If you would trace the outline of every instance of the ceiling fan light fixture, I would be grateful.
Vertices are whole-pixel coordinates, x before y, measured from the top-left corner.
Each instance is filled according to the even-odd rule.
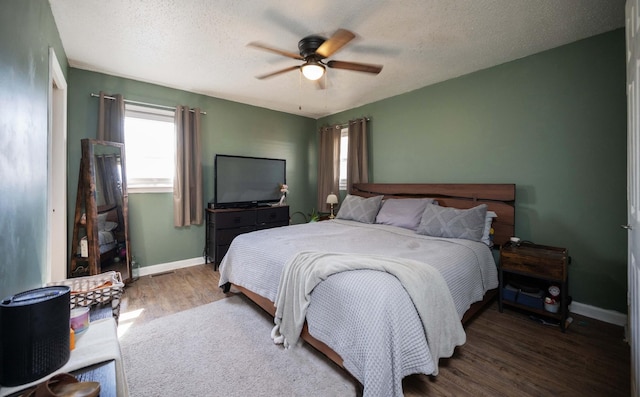
[[[325,71],[324,66],[316,62],[308,62],[301,66],[302,74],[309,80],[314,81],[320,79],[323,75]]]

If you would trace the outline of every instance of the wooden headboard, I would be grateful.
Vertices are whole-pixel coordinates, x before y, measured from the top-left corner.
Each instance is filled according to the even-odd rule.
[[[412,198],[427,197],[436,199],[439,205],[463,209],[471,208],[481,204],[487,204],[489,210],[494,212],[499,216],[493,221],[494,235],[494,244],[499,246],[509,241],[510,237],[515,235],[514,231],[515,219],[515,184],[402,184],[380,183],[361,183],[353,185],[352,194],[365,197],[382,195],[386,198]]]
[[[119,223],[118,208],[116,204],[110,204],[106,205],[98,206],[97,210],[98,214],[102,214],[107,213],[106,221],[114,222]]]

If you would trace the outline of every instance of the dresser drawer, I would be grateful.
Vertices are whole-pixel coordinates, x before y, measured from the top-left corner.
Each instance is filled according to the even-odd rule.
[[[246,226],[250,226],[255,225],[256,221],[256,215],[255,211],[232,211],[228,212],[224,212],[216,213],[215,217],[216,229],[234,228]]]
[[[227,229],[221,229],[216,232],[215,238],[216,244],[221,245],[229,245],[236,236],[246,233],[251,232],[256,230],[255,224],[250,226],[246,226],[237,228]]]
[[[215,263],[219,264],[220,263],[221,263],[224,257],[228,251],[230,244],[226,244],[224,245],[218,245],[216,246],[215,255]]]
[[[258,226],[266,224],[273,224],[288,225],[289,219],[289,214],[288,207],[271,207],[273,208],[261,209],[257,210],[257,222]]]

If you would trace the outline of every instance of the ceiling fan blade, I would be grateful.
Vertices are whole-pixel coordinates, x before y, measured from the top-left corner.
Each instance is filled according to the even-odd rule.
[[[378,65],[358,63],[351,62],[335,61],[330,61],[325,64],[331,68],[342,69],[362,72],[376,74],[380,73],[383,67],[382,65]]]
[[[355,34],[347,30],[343,29],[339,29],[317,49],[315,53],[319,55],[323,58],[327,58],[329,57],[349,42],[355,38]]]
[[[264,79],[268,78],[291,71],[298,69],[300,69],[299,65],[295,66],[292,66],[275,72],[269,73],[264,75],[256,76],[257,79]]]
[[[304,60],[304,58],[298,54],[291,52],[274,48],[258,42],[252,42],[248,44],[247,45],[249,46],[274,53],[287,57],[299,60]]]

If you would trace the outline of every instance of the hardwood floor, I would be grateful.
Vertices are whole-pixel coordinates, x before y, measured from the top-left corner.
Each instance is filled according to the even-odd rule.
[[[141,324],[163,316],[168,315],[222,299],[227,296],[218,287],[219,273],[213,270],[213,264],[203,264],[165,273],[141,277],[136,281],[127,285],[121,300],[121,317],[123,313],[140,311],[133,325]]]
[[[441,360],[439,376],[412,375],[404,380],[405,396],[556,396],[630,396],[630,349],[624,338],[623,328],[573,314],[573,322],[564,335],[557,327],[543,325],[531,320],[527,314],[507,309],[500,314],[495,302],[466,325],[467,343],[456,350],[453,358]],[[219,276],[211,264],[203,264],[164,274],[143,277],[126,287],[121,304],[121,321],[126,321],[126,313],[141,313],[132,324],[136,326],[160,317],[225,298],[225,294],[217,287]]]

